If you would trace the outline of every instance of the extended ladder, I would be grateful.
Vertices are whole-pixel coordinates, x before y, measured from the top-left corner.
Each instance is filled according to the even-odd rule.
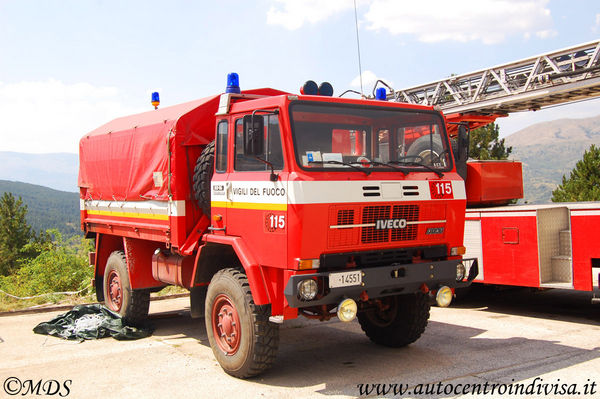
[[[534,110],[547,106],[600,96],[600,40],[587,43],[467,74],[453,76],[427,84],[392,92],[390,96],[394,101],[437,106],[446,114],[506,114],[517,111]]]

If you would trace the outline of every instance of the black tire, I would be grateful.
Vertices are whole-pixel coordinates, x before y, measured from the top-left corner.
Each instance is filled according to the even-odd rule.
[[[270,305],[260,306],[254,304],[246,275],[242,271],[231,268],[221,270],[214,275],[208,288],[205,309],[205,320],[208,338],[215,357],[226,373],[239,378],[246,378],[258,375],[271,367],[276,357],[279,340],[279,325],[269,322],[270,310]],[[230,333],[239,331],[239,336]],[[228,330],[225,334],[221,335],[224,330]]]
[[[107,261],[103,279],[105,306],[120,315],[125,323],[133,326],[142,324],[147,318],[149,309],[150,291],[146,290],[132,290],[129,278],[125,253],[122,251],[113,251]]]
[[[214,170],[214,162],[215,142],[213,141],[208,144],[202,152],[197,161],[194,169],[193,180],[193,191],[194,197],[205,215],[210,219],[211,213],[211,181]]]
[[[432,138],[431,135],[425,135],[414,141],[408,149],[406,155],[414,157],[418,156],[422,158],[424,164],[431,165],[435,162],[441,162],[440,158],[446,151],[444,150],[440,136],[436,135]]]
[[[430,307],[427,297],[420,292],[415,294],[393,296],[382,298],[383,303],[390,306],[387,311],[370,310],[358,314],[358,318],[361,328],[365,333],[374,343],[390,347],[402,347],[414,342],[422,335],[428,323]]]

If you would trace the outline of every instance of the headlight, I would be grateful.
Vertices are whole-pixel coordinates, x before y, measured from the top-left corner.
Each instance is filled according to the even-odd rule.
[[[357,311],[357,304],[354,300],[350,298],[345,298],[338,306],[337,316],[340,320],[344,322],[348,322],[352,321],[356,317]]]
[[[318,287],[316,281],[312,279],[307,279],[299,282],[297,288],[298,286],[298,295],[301,300],[308,301],[313,300],[316,296],[318,291]]]
[[[451,302],[453,297],[453,293],[451,289],[447,286],[443,286],[438,289],[436,296],[436,302],[439,307],[447,307],[449,306]]]
[[[458,263],[460,264],[457,264],[456,275],[456,281],[458,282],[462,281],[465,277],[466,273],[466,269],[464,265],[462,263]]]

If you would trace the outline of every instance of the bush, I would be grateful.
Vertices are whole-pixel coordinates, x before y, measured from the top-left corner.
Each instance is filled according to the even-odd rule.
[[[92,246],[89,240],[75,236],[65,241],[60,233],[56,230],[49,230],[52,240],[30,243],[31,249],[41,252],[34,259],[26,260],[20,269],[10,276],[0,277],[0,289],[13,295],[21,297],[25,297],[57,292],[72,291],[78,291],[88,287],[93,276],[93,270],[88,263],[88,252],[92,250]],[[93,288],[81,293],[85,294],[91,292]],[[59,298],[49,298],[55,301]]]

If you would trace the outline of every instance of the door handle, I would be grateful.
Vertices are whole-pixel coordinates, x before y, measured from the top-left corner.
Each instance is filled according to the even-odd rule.
[[[232,198],[232,186],[231,182],[226,182],[225,186],[226,196],[227,201],[233,201]]]

